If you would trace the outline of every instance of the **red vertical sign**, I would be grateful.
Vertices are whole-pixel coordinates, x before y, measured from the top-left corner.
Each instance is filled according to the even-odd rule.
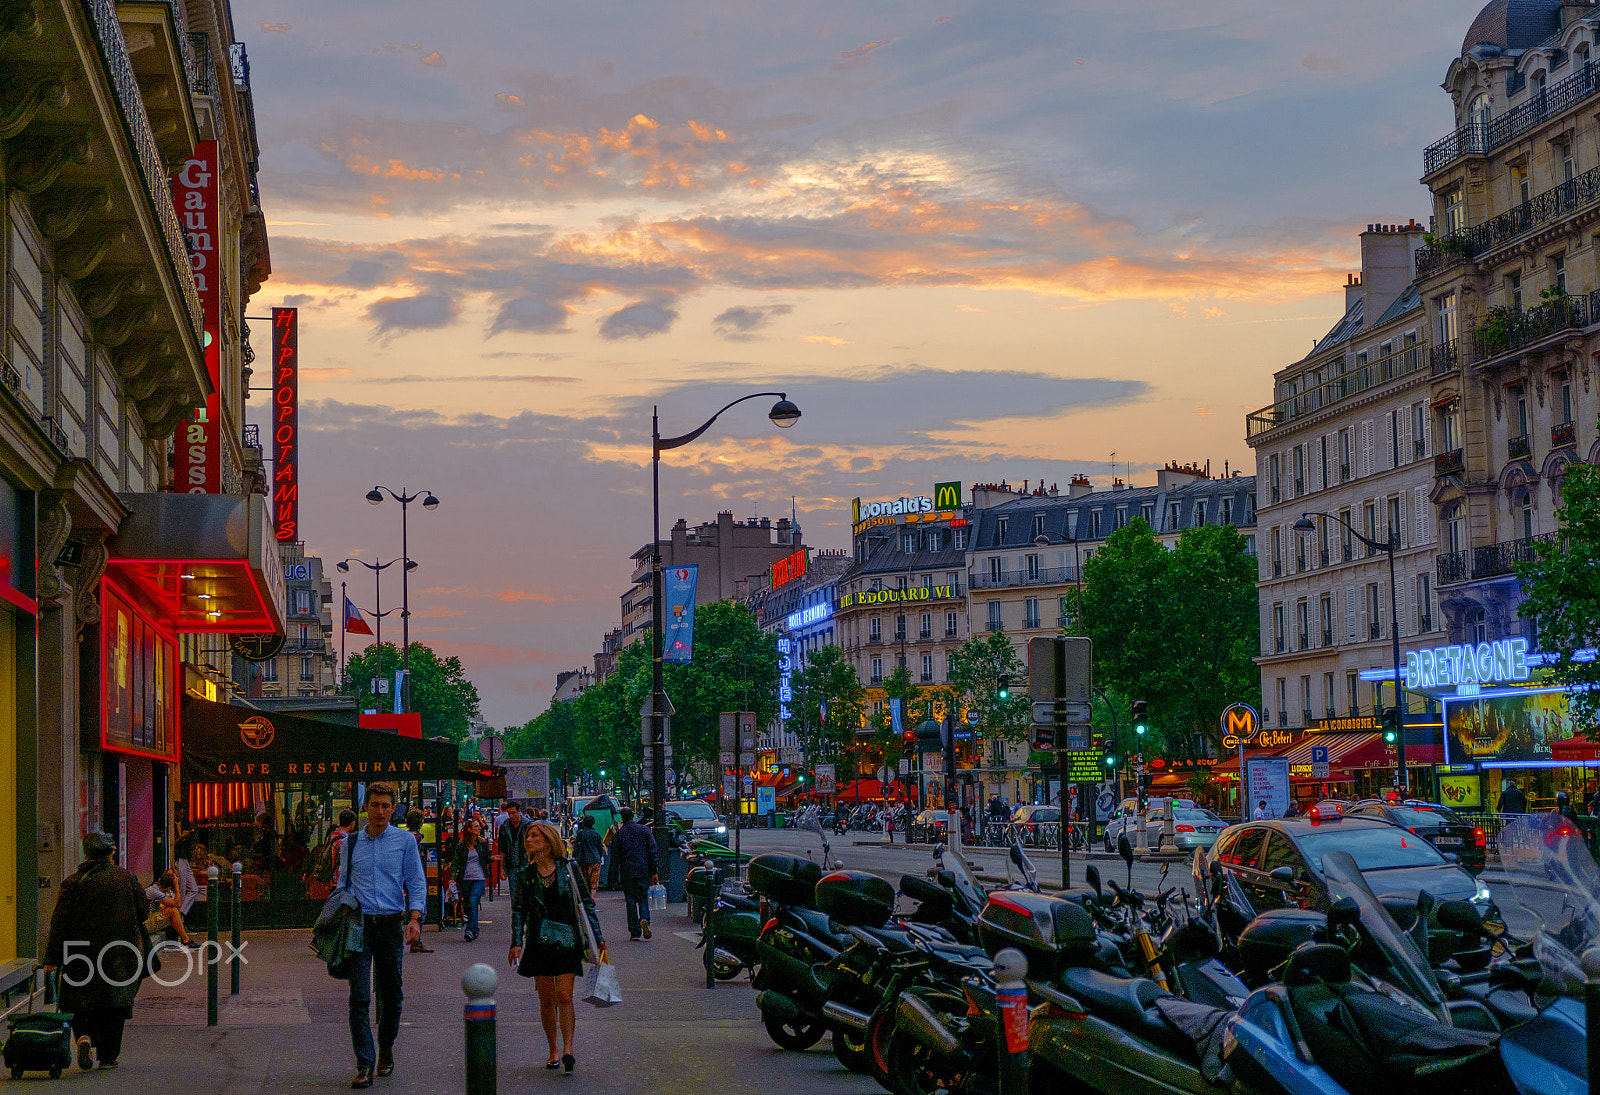
[[[275,537],[281,541],[297,541],[298,479],[298,341],[297,308],[273,308],[272,313],[273,408],[273,488]]]
[[[180,423],[175,441],[175,490],[191,493],[222,493],[219,382],[221,260],[219,256],[217,141],[197,141],[195,153],[170,180],[175,206],[182,225],[202,312],[204,356],[211,389],[204,406],[195,408]]]

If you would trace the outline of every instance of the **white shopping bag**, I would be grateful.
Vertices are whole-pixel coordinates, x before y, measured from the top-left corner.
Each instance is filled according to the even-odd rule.
[[[596,1007],[610,1007],[622,1003],[620,987],[615,968],[607,962],[601,962],[590,967],[586,977],[584,993],[582,999]]]

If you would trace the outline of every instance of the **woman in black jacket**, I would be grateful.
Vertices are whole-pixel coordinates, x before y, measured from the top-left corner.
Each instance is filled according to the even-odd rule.
[[[491,875],[492,847],[483,837],[482,823],[474,819],[467,823],[460,841],[456,844],[451,861],[452,877],[456,882],[465,906],[465,923],[464,940],[470,943],[479,936],[479,907],[488,879]]]
[[[540,1002],[540,1018],[549,1046],[548,1070],[563,1067],[570,1073],[576,1064],[572,1052],[575,1029],[573,986],[575,976],[581,972],[585,937],[580,916],[585,917],[600,954],[592,956],[598,962],[605,953],[600,923],[587,886],[566,855],[566,845],[558,830],[547,822],[536,821],[528,825],[524,839],[529,861],[524,870],[512,916],[512,941],[508,960],[521,976],[534,978]]]

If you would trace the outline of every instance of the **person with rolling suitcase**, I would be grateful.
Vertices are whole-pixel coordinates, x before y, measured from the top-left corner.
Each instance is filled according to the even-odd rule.
[[[91,832],[82,838],[85,863],[62,883],[52,918],[44,965],[46,973],[59,973],[59,1006],[70,1015],[79,1068],[89,1070],[97,1059],[100,1069],[116,1069],[122,1045],[124,1025],[132,1016],[134,999],[146,970],[148,901],[135,876],[111,861],[117,842],[107,833]]]

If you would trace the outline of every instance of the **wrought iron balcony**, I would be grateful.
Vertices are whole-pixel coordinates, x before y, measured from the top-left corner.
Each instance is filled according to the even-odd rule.
[[[1431,347],[1429,354],[1430,377],[1437,378],[1457,372],[1459,365],[1458,340],[1452,339],[1447,342]]]
[[[1570,77],[1547,87],[1499,117],[1483,122],[1470,122],[1426,149],[1424,153],[1424,174],[1431,174],[1468,155],[1486,155],[1577,105],[1600,91],[1600,65],[1589,60]]]
[[[1247,440],[1251,440],[1289,422],[1332,406],[1367,389],[1418,372],[1430,359],[1427,344],[1417,343],[1373,361],[1359,364],[1347,369],[1342,353],[1324,361],[1312,368],[1339,374],[1320,385],[1247,415]],[[1304,495],[1305,489],[1303,477],[1294,479],[1295,495]],[[1281,501],[1279,485],[1274,484],[1271,493],[1273,505]]]
[[[1594,307],[1600,304],[1600,291],[1588,294],[1556,297],[1540,305],[1524,310],[1501,308],[1491,309],[1488,321],[1473,331],[1473,361],[1480,364],[1539,342],[1566,330],[1585,327],[1590,323]]]
[[[1551,442],[1553,448],[1576,446],[1576,424],[1573,422],[1555,423],[1551,429]]]
[[[1442,553],[1436,559],[1436,573],[1438,585],[1442,586],[1467,580],[1470,576],[1469,563],[1469,553],[1465,550],[1456,552]]]
[[[1531,459],[1531,446],[1529,435],[1525,434],[1508,438],[1507,446],[1508,460]]]
[[[1452,474],[1464,474],[1464,455],[1462,449],[1458,448],[1452,450],[1436,453],[1435,460],[1434,476],[1437,478]]]
[[[1333,645],[1333,634],[1331,629],[1325,628],[1322,633],[1322,646],[1327,647]]]
[[[997,620],[988,620],[986,626],[988,632],[998,632],[1003,631],[1004,626],[1002,622]]]
[[[1309,636],[1306,631],[1301,631],[1299,635],[1299,644],[1297,649],[1303,650],[1310,649]]]
[[[1432,631],[1433,627],[1431,615],[1422,615],[1419,619],[1419,632],[1424,633]]]
[[[1545,534],[1537,536],[1477,547],[1473,553],[1473,577],[1480,579],[1515,573],[1516,567],[1520,564],[1532,561],[1535,556],[1535,544],[1553,539],[1553,534]]]
[[[1314,720],[1313,711],[1309,708],[1302,709],[1303,726],[1310,726]]]
[[[1420,438],[1414,440],[1413,444],[1414,450],[1414,459],[1419,460],[1423,459],[1426,455],[1426,440]]]
[[[1274,558],[1273,565],[1273,577],[1282,577],[1283,575],[1282,561]]]
[[[1600,199],[1600,168],[1591,169],[1481,223],[1443,237],[1437,237],[1428,245],[1416,251],[1418,278],[1424,278],[1451,268],[1479,255],[1509,245],[1524,235],[1565,218]]]
[[[1275,637],[1275,653],[1283,653],[1285,650],[1285,641],[1283,636],[1279,635]]]

